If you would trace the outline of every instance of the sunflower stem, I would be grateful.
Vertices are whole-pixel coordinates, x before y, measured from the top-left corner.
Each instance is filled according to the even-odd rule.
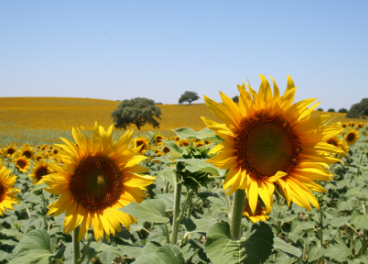
[[[363,229],[362,242],[362,246],[361,250],[360,255],[364,255],[367,251],[367,240],[368,236],[367,229]],[[364,200],[362,204],[363,208],[363,214],[365,215],[367,214],[366,209],[366,201]]]
[[[177,174],[176,176],[176,180],[174,188],[174,197],[173,216],[172,230],[171,237],[171,244],[174,244],[174,246],[177,242],[177,237],[179,222],[180,205],[181,191],[182,183],[180,182],[179,184],[179,178]]]
[[[44,196],[43,189],[41,189],[41,193],[43,202],[43,217],[46,231],[47,230],[48,230],[47,220],[46,217],[46,213],[47,209],[46,207],[45,200]],[[27,209],[28,211],[28,208]]]
[[[90,245],[93,239],[93,235],[91,236],[90,237],[87,244],[84,249],[83,252],[82,256],[78,262],[78,263],[82,263],[84,260],[88,251]]]
[[[76,264],[80,263],[79,262],[80,252],[80,244],[78,240],[79,232],[80,227],[79,226],[75,228],[73,232],[73,238],[72,236],[73,242],[73,253],[72,251],[73,259],[72,257],[73,262],[71,263]]]
[[[241,225],[241,221],[243,217],[243,211],[245,196],[245,190],[240,190],[240,189],[235,192],[232,210],[232,214],[231,227],[230,227],[232,238],[238,240],[240,239],[242,231]]]
[[[320,240],[321,246],[323,249],[323,210],[322,201],[321,203],[319,212],[320,220]],[[324,264],[324,255],[322,255],[320,259],[320,263]]]

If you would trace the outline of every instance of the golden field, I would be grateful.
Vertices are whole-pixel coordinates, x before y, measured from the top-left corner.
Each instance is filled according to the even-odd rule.
[[[50,144],[60,142],[59,136],[70,138],[71,127],[77,127],[84,126],[87,130],[91,130],[96,121],[106,128],[113,123],[111,114],[117,107],[120,102],[116,101],[84,98],[66,98],[44,97],[11,97],[7,98],[0,98],[0,131],[2,139],[0,145],[3,146],[11,142],[17,144],[32,143],[45,143]],[[160,133],[169,136],[175,135],[171,130],[180,127],[186,126],[198,131],[206,127],[199,116],[205,116],[213,120],[218,120],[205,104],[194,104],[190,105],[157,105],[161,108],[162,116],[159,129],[154,129],[149,125],[144,126],[139,132],[133,124],[129,129],[134,129],[137,135],[147,134],[147,130]],[[354,120],[345,117],[346,114],[335,113],[331,113],[332,122],[342,121],[343,122]],[[324,112],[314,112],[314,115],[326,114]],[[115,131],[119,135],[124,131]]]

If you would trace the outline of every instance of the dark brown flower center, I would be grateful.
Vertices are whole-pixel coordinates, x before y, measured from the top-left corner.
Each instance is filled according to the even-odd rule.
[[[347,141],[350,142],[355,140],[355,133],[351,132],[347,135]]]
[[[14,154],[16,150],[13,148],[8,148],[7,150],[7,154],[11,154],[10,155]]]
[[[96,155],[98,156],[89,156],[81,160],[70,180],[70,187],[72,194],[77,201],[79,203],[88,210],[92,211],[100,209],[104,209],[111,206],[117,202],[122,192],[121,173],[114,161],[104,156]]]
[[[335,142],[337,141],[333,138],[331,138],[327,140],[327,143],[335,146],[338,147],[338,142]]]
[[[16,163],[19,168],[24,169],[26,167],[27,163],[25,160],[21,159],[18,159]]]
[[[5,196],[5,190],[6,190],[3,184],[1,182],[0,184],[0,204],[2,202]]]
[[[240,126],[236,132],[235,144],[236,154],[241,167],[249,173],[251,177],[257,178],[268,177],[275,175],[277,171],[282,171],[288,173],[292,171],[296,164],[297,158],[300,148],[300,144],[297,136],[287,122],[280,117],[263,115],[252,119],[245,119],[241,122]]]
[[[40,167],[36,170],[35,175],[37,179],[37,181],[41,180],[43,177],[44,176],[49,174],[48,171],[48,170],[47,166],[42,166]]]
[[[24,152],[23,150],[23,156],[28,157],[26,158],[31,158],[32,154],[33,153],[29,150],[25,150]]]

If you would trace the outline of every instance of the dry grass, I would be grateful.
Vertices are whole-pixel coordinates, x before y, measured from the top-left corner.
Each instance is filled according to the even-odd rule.
[[[59,141],[59,136],[70,137],[71,127],[78,127],[83,126],[88,130],[92,129],[95,121],[106,128],[113,123],[111,113],[116,109],[119,102],[115,101],[83,98],[57,98],[35,97],[23,97],[19,98],[0,98],[0,134],[2,137],[1,145],[13,142],[21,144],[25,142],[44,143],[51,144]],[[219,121],[209,109],[203,104],[194,104],[192,105],[157,105],[161,108],[162,114],[162,119],[160,122],[160,129],[154,129],[149,125],[144,126],[141,132],[137,131],[136,135],[144,134],[144,131],[154,131],[162,134],[173,135],[172,129],[186,126],[198,131],[206,127],[199,116],[205,116],[214,120]],[[329,113],[333,118],[332,122],[340,121],[344,122],[352,120],[345,117],[345,114],[335,113]],[[313,115],[326,114],[323,112],[314,112]],[[133,124],[130,129],[137,129]],[[120,135],[123,131],[117,131]]]

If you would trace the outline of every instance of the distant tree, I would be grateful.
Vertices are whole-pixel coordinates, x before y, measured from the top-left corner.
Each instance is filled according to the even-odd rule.
[[[239,103],[239,97],[238,96],[234,96],[232,99],[235,103]]]
[[[353,104],[347,114],[347,117],[350,118],[363,118],[366,116],[368,116],[368,98],[363,98],[360,103]]]
[[[116,128],[121,128],[125,129],[130,124],[135,124],[138,130],[147,123],[153,125],[153,127],[159,127],[159,122],[154,119],[154,117],[161,119],[161,111],[159,107],[155,106],[154,101],[146,98],[137,97],[130,100],[124,100],[119,104],[117,109],[112,112],[111,116],[113,119]]]
[[[325,111],[321,108],[317,108],[319,109],[316,109],[316,111]]]
[[[338,110],[338,113],[346,113],[349,111],[345,108],[342,108]]]
[[[191,91],[187,91],[183,94],[182,94],[179,100],[179,104],[182,104],[184,102],[188,102],[189,104],[190,105],[192,101],[198,100],[199,99],[199,95],[198,97],[197,93]]]
[[[330,108],[330,110],[329,108],[327,112],[335,112],[337,111],[333,108]]]

